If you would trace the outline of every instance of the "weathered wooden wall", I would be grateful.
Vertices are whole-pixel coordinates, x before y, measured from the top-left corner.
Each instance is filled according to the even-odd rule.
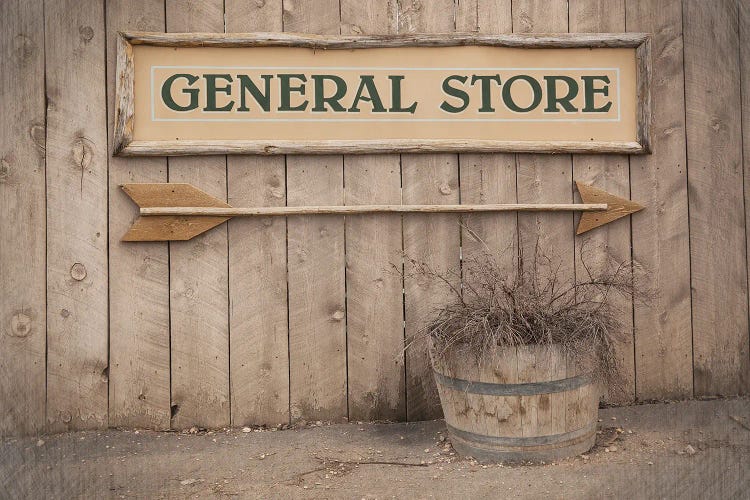
[[[744,0],[372,0],[210,0],[6,0],[0,3],[0,284],[0,435],[121,426],[168,428],[286,423],[292,420],[411,420],[438,417],[440,411],[423,347],[401,353],[433,305],[445,297],[446,290],[388,271],[404,252],[439,267],[455,266],[487,244],[496,253],[540,242],[555,254],[568,280],[578,279],[583,247],[596,247],[598,266],[610,255],[646,265],[657,296],[651,305],[620,303],[626,340],[619,348],[625,390],[604,396],[612,402],[750,393],[748,306],[750,190],[750,8]],[[333,34],[475,31],[485,33],[600,32],[649,32],[653,34],[653,154],[644,156],[468,154],[287,157],[111,158],[116,32],[125,30],[238,32],[281,31]],[[455,215],[324,216],[234,220],[190,242],[123,244],[119,240],[136,211],[117,186],[125,182],[190,182],[235,205],[298,205],[313,204],[571,202],[576,178],[645,203],[649,209],[577,239],[573,237],[574,217],[561,214],[484,214],[460,219]]]

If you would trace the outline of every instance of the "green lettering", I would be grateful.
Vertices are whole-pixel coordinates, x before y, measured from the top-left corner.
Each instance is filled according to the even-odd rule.
[[[542,99],[542,89],[540,84],[533,77],[526,75],[516,75],[507,80],[502,90],[502,96],[505,106],[512,111],[523,113],[531,111],[539,105]],[[512,84],[518,80],[522,80],[527,82],[530,85],[533,95],[532,103],[526,108],[522,108],[517,105],[514,100],[511,92]]]
[[[294,92],[304,96],[305,88],[304,82],[308,81],[303,74],[277,74],[280,81],[280,105],[277,111],[303,111],[307,108],[308,102],[306,99],[303,103],[296,106],[291,106],[291,93]],[[301,85],[293,87],[291,83],[292,78],[303,82]]]
[[[460,106],[454,106],[445,101],[440,106],[441,109],[449,113],[458,113],[466,109],[469,104],[469,97],[468,93],[460,89],[453,87],[451,87],[449,83],[453,80],[457,80],[464,84],[465,84],[468,78],[467,76],[453,75],[445,78],[442,85],[442,89],[444,93],[456,98],[461,99],[463,104]]]
[[[599,108],[596,108],[594,102],[595,94],[599,93],[609,97],[609,85],[599,88],[594,88],[594,81],[598,80],[607,84],[611,83],[609,77],[605,76],[583,76],[581,77],[584,82],[584,96],[585,104],[582,112],[608,112],[612,105],[612,101]]]
[[[221,107],[217,107],[216,98],[217,92],[221,92],[230,95],[231,93],[231,87],[229,84],[223,87],[217,87],[216,84],[218,79],[222,79],[230,83],[233,81],[229,74],[204,74],[203,76],[206,81],[206,105],[202,110],[211,112],[216,111],[230,111],[235,101],[230,101],[225,105]]]
[[[171,90],[176,79],[183,78],[187,80],[188,85],[192,85],[198,80],[199,76],[188,74],[174,74],[165,80],[162,86],[161,91],[162,100],[168,108],[177,111],[190,111],[196,109],[198,106],[198,97],[199,89],[195,88],[191,89],[187,88],[182,90],[182,93],[190,95],[190,103],[186,106],[180,106],[173,100]]]
[[[346,83],[341,77],[333,75],[312,75],[311,77],[315,83],[315,105],[312,109],[313,112],[326,112],[325,104],[327,103],[332,111],[337,112],[346,112],[345,108],[338,101],[345,96],[347,89]],[[324,92],[324,80],[333,81],[336,86],[336,90],[333,95],[329,97],[325,97]]]
[[[566,112],[576,112],[577,108],[570,101],[577,96],[579,90],[578,83],[574,79],[567,76],[559,75],[561,76],[544,76],[547,83],[547,106],[544,111],[556,113],[560,111],[558,104],[562,105]],[[565,96],[561,97],[557,97],[557,82],[558,80],[566,83],[568,87]]]
[[[414,102],[406,108],[403,108],[401,104],[402,98],[401,83],[406,76],[398,75],[392,75],[388,77],[391,82],[391,107],[387,110],[390,112],[407,112],[414,115],[417,106],[417,102]]]
[[[246,91],[249,91],[256,103],[266,112],[270,112],[270,81],[273,75],[261,75],[261,77],[264,81],[264,94],[260,90],[248,75],[240,74],[237,77],[239,81],[240,105],[237,109],[237,111],[250,111],[246,104]]]
[[[383,105],[375,84],[373,75],[360,75],[360,84],[356,93],[352,104],[348,111],[351,112],[360,112],[358,105],[360,101],[372,102],[372,112],[387,112]],[[364,90],[366,90],[368,95],[367,96],[363,95]]]
[[[495,110],[491,104],[491,82],[494,81],[500,86],[501,82],[499,74],[494,75],[473,75],[470,82],[473,87],[476,81],[481,81],[481,89],[482,103],[479,112],[494,112]]]

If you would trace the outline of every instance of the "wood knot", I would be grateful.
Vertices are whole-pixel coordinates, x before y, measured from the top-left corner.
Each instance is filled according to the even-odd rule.
[[[529,32],[533,31],[534,24],[531,18],[528,13],[522,12],[519,17],[519,23],[521,28],[520,32],[530,33]]]
[[[443,183],[439,186],[439,190],[441,194],[445,195],[449,195],[452,193],[452,189],[448,183]]]
[[[32,330],[32,318],[22,310],[15,312],[11,318],[11,327],[8,335],[13,337],[24,338],[30,335]]]
[[[87,271],[84,265],[80,263],[74,263],[70,270],[70,275],[73,279],[77,281],[81,281],[85,279],[87,275]]]
[[[281,179],[276,175],[272,175],[268,180],[268,185],[273,188],[277,188],[281,186]]]
[[[0,160],[0,182],[5,182],[10,176],[10,164],[5,157]]]
[[[21,63],[27,62],[33,55],[36,49],[36,45],[32,39],[23,34],[18,34],[13,40],[13,52],[17,60]]]
[[[37,147],[41,152],[45,152],[46,148],[46,129],[44,125],[38,124],[33,124],[29,130],[29,134],[32,140]]]
[[[80,26],[79,28],[79,32],[81,40],[85,43],[86,43],[90,42],[93,38],[94,34],[94,29],[90,26]]]
[[[344,311],[340,309],[338,309],[334,311],[332,315],[332,319],[336,321],[340,321],[344,319],[345,315]]]
[[[68,318],[70,315],[70,311],[64,308],[60,310],[60,313],[61,317],[66,318]]]
[[[263,8],[266,4],[266,0],[255,0],[255,2],[254,2],[257,8]]]
[[[72,160],[77,168],[81,169],[81,175],[91,165],[93,156],[93,149],[91,141],[90,141],[84,137],[79,137],[74,142],[72,148]]]

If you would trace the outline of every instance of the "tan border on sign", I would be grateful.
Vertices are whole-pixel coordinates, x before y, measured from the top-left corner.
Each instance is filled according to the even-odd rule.
[[[121,156],[168,156],[230,154],[327,154],[340,153],[353,154],[399,152],[404,153],[428,152],[505,152],[566,153],[611,153],[642,154],[651,152],[650,124],[651,120],[650,82],[651,78],[651,39],[649,34],[639,33],[607,34],[502,35],[462,34],[458,33],[369,36],[324,36],[281,33],[228,34],[194,33],[119,33],[117,44],[117,77],[114,142],[113,154]],[[637,138],[635,142],[575,141],[528,141],[419,139],[279,141],[236,140],[222,141],[213,140],[149,141],[133,141],[134,107],[134,75],[133,46],[139,44],[172,47],[266,47],[270,46],[327,49],[379,48],[413,46],[421,47],[482,46],[529,48],[636,48],[637,122]]]

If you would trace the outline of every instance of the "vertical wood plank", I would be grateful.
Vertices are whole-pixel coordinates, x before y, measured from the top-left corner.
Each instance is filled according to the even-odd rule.
[[[510,33],[512,30],[512,19],[511,0],[456,0],[455,5],[455,29],[459,32],[477,32],[487,34],[495,34]]]
[[[444,304],[451,299],[450,291],[446,286],[407,275],[404,282],[405,296],[405,335],[407,344],[406,361],[407,420],[411,421],[432,419],[441,417],[441,408],[427,353],[427,343],[421,340],[414,342],[415,338],[436,306]],[[403,237],[404,251],[407,257],[429,264],[432,268],[444,271],[459,268],[460,234],[459,217],[451,214],[410,214],[403,219]],[[455,204],[459,202],[458,179],[458,159],[456,154],[404,154],[402,158],[402,195],[404,204]],[[451,32],[454,28],[454,6],[452,0],[440,0],[426,3],[414,1],[399,3],[399,32],[406,33]]]
[[[138,182],[167,182],[167,158],[125,158],[110,156],[109,184],[110,332],[110,369],[109,378],[110,426],[123,426],[168,429],[170,424],[170,356],[169,319],[169,283],[168,244],[159,242],[137,243],[120,242],[121,238],[137,215],[137,207],[120,188],[120,184]],[[115,2],[107,6],[107,61],[110,149],[113,145],[117,44],[117,32],[122,31],[165,31],[164,3],[147,0],[129,0],[125,2]]]
[[[542,267],[539,272],[556,273],[557,281],[570,282],[575,281],[575,257],[574,222],[572,214],[556,213],[540,213],[536,214],[518,214],[519,250],[522,256],[522,267],[535,266],[536,258],[542,256],[550,259],[549,272]],[[573,202],[572,160],[570,155],[560,155],[518,154],[517,159],[517,200],[522,203],[561,202]],[[568,0],[541,1],[537,0],[513,0],[513,32],[518,33],[559,33],[568,31]],[[568,393],[563,396],[566,407],[566,426],[569,425],[570,415],[578,401]],[[538,415],[529,414],[527,409],[522,418],[525,432],[529,421],[533,422]],[[524,408],[529,405],[523,400]]]
[[[632,248],[634,262],[646,268],[650,274],[649,282],[641,284],[653,289],[656,297],[648,304],[634,303],[634,325],[636,372],[636,399],[643,400],[664,398],[677,399],[691,396],[693,388],[692,365],[692,339],[687,179],[682,24],[681,0],[626,0],[626,24],[628,31],[652,33],[652,72],[651,98],[653,109],[652,124],[653,154],[631,156],[631,197],[648,208],[632,216]]]
[[[348,385],[349,412],[351,420],[384,420],[403,421],[406,417],[405,380],[403,351],[404,345],[402,281],[392,266],[400,267],[402,259],[402,218],[395,214],[374,214],[346,218],[346,250]],[[344,157],[345,204],[401,204],[401,181],[400,158],[398,154],[383,155],[349,155]],[[396,19],[392,14],[388,0],[368,2],[364,8],[362,2],[354,0],[341,0],[342,28],[346,34],[387,34],[396,32]]]
[[[517,202],[516,183],[516,156],[512,154],[459,154],[460,172],[460,194],[461,202],[467,204],[512,203]],[[463,218],[462,241],[462,255],[466,258],[475,258],[485,254],[492,255],[500,268],[511,274],[517,262],[517,213],[467,214]],[[460,1],[456,4],[456,31],[479,32],[485,34],[499,34],[512,32],[511,0],[491,2],[480,0]]]
[[[631,229],[630,218],[626,218],[575,238],[576,266],[576,279],[583,282],[588,278],[583,263],[595,273],[603,272],[615,265],[631,262]],[[611,297],[610,303],[623,329],[619,332],[621,341],[616,344],[616,352],[621,378],[619,387],[606,388],[605,401],[612,403],[626,403],[635,399],[635,367],[633,329],[633,307],[631,298],[616,295]],[[573,176],[576,181],[582,181],[628,199],[630,195],[629,158],[625,155],[573,155]],[[570,0],[569,5],[569,15],[570,31],[584,33],[625,32],[625,0]]]
[[[331,35],[340,34],[340,6],[338,0],[316,0],[312,1],[300,0],[283,0],[283,28],[285,32],[317,34],[326,34]]]
[[[107,299],[108,277],[107,242],[107,144],[105,58],[105,28],[103,4],[100,0],[81,1],[45,1],[46,78],[48,99],[46,156],[47,174],[47,408],[48,428],[53,432],[106,427],[108,422],[108,310]],[[86,75],[85,85],[81,85],[82,74]]]
[[[186,242],[170,242],[171,387],[173,411],[172,428],[184,428],[193,426],[216,427],[230,425],[229,378],[228,265],[227,228],[223,225]],[[208,156],[202,157],[170,158],[168,162],[169,181],[189,183],[220,199],[226,199],[226,156]],[[168,32],[224,32],[223,0],[197,1],[166,0],[166,26]]]
[[[45,418],[46,279],[45,270],[46,226],[45,217],[45,160],[44,11],[43,0],[13,0],[0,2],[0,105],[4,116],[0,123],[0,238],[0,367],[0,437],[40,432],[44,428]]]
[[[230,358],[231,412],[233,425],[265,424],[272,425],[289,422],[289,367],[287,309],[286,219],[282,217],[236,218],[228,222],[229,252],[230,335]],[[286,201],[285,157],[239,156],[228,156],[227,161],[228,202],[234,206],[284,206]],[[273,0],[260,3],[235,0],[226,0],[225,5],[227,32],[282,32],[282,0]]]
[[[750,232],[748,228],[750,224],[750,4],[746,2],[739,2],[740,61],[740,72],[742,103],[742,132],[745,191],[745,213],[746,243],[748,250],[748,279],[750,283]]]
[[[693,334],[695,395],[726,395],[747,393],[750,389],[750,359],[748,355],[748,315],[746,242],[744,209],[737,201],[743,198],[743,187],[738,16],[738,1],[724,0],[709,3],[691,0],[684,1],[685,77],[687,112],[687,142]]]
[[[532,265],[536,246],[538,242],[539,252],[552,260],[551,269],[559,269],[558,280],[572,282],[575,276],[574,269],[574,223],[572,214],[560,213],[518,214],[520,248],[525,260],[524,265]],[[518,199],[519,203],[569,203],[573,201],[572,164],[571,155],[555,155],[525,154],[518,156],[517,173]],[[513,31],[519,33],[559,33],[568,31],[568,7],[567,0],[544,1],[538,0],[513,0]]]
[[[346,329],[344,231],[344,218],[340,216],[295,216],[287,219],[288,236],[289,337],[290,351],[290,403],[292,419],[343,420],[347,417]],[[287,157],[287,205],[343,204],[343,190],[343,157],[338,155],[322,156],[299,156]],[[334,0],[307,2],[300,0],[284,1],[284,31],[323,34],[339,34],[339,2]]]

